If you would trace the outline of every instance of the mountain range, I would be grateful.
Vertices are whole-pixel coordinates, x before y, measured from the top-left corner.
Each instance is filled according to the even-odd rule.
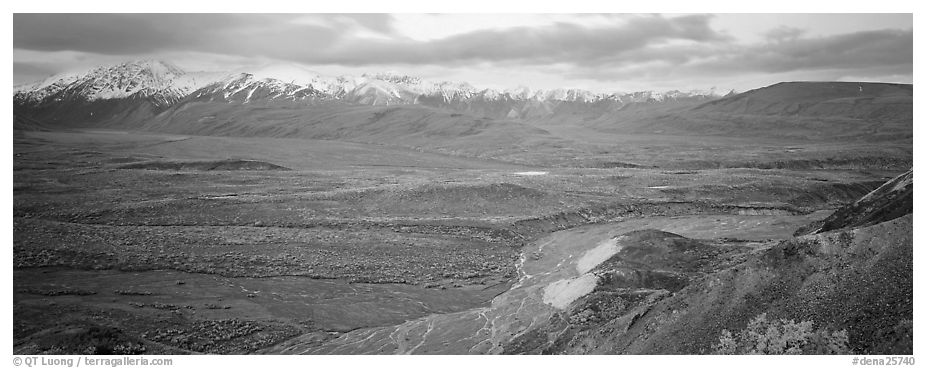
[[[789,140],[882,142],[912,140],[913,85],[863,82],[784,82],[740,93],[719,93],[715,90],[680,92],[597,93],[576,89],[535,90],[525,87],[506,90],[480,89],[465,82],[436,81],[394,73],[364,74],[360,76],[325,76],[295,65],[279,65],[225,72],[187,72],[168,62],[147,60],[96,68],[86,72],[58,75],[39,82],[14,87],[14,128],[18,130],[45,130],[86,127],[153,131],[180,134],[322,139],[416,147],[442,148],[454,152],[483,152],[490,149],[523,150],[525,146],[575,147],[574,141],[601,140],[611,134],[785,138]]]
[[[172,106],[189,101],[205,101],[238,104],[281,102],[304,104],[335,102],[372,106],[419,105],[461,111],[485,117],[515,119],[551,115],[568,105],[590,106],[595,105],[618,109],[633,104],[656,104],[711,101],[722,97],[714,90],[683,92],[679,91],[661,92],[648,91],[629,93],[598,93],[577,89],[537,90],[525,87],[506,90],[480,89],[465,82],[435,81],[390,72],[366,74],[359,76],[325,76],[295,65],[272,65],[250,70],[235,70],[228,72],[187,72],[166,61],[144,60],[97,68],[86,72],[59,74],[38,82],[14,87],[14,107],[39,120],[79,125],[124,117],[129,114],[152,116]]]

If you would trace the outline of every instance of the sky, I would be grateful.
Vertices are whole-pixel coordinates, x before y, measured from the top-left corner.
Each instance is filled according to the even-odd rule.
[[[388,71],[438,80],[465,81],[479,88],[512,88],[524,85],[535,89],[580,88],[600,92],[709,89],[744,91],[784,81],[807,80],[832,80],[913,83],[913,14],[354,14],[21,14],[13,14],[13,84],[36,81],[60,72],[74,72],[135,59],[165,59],[188,71],[230,71],[276,64],[297,64],[323,74],[336,75]]]

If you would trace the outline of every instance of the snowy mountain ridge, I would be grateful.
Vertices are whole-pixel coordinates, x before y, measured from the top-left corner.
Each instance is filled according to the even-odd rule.
[[[688,92],[675,91],[663,92],[645,91],[630,93],[598,93],[577,89],[536,90],[523,86],[508,90],[479,89],[466,82],[435,81],[393,72],[363,74],[359,76],[326,76],[294,64],[272,64],[256,68],[235,70],[228,73],[214,72],[187,72],[168,62],[156,60],[139,60],[106,67],[99,67],[83,73],[69,73],[54,76],[39,82],[14,87],[14,101],[37,104],[46,102],[50,99],[81,98],[87,101],[118,99],[137,97],[154,99],[157,104],[169,105],[188,96],[201,97],[207,94],[216,94],[227,100],[234,96],[242,102],[249,102],[256,98],[299,100],[307,98],[337,100],[372,105],[417,104],[420,97],[438,98],[446,103],[476,99],[487,101],[520,101],[593,103],[604,100],[622,103],[661,102],[687,98],[715,99],[721,97],[714,89]]]

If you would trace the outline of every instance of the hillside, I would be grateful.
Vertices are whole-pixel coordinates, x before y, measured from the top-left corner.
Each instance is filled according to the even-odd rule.
[[[783,82],[703,104],[692,111],[712,113],[725,113],[759,115],[776,115],[838,117],[866,119],[912,119],[912,102],[913,90],[912,85],[858,82]]]
[[[780,83],[711,101],[690,108],[672,111],[656,110],[633,114],[621,110],[583,124],[607,132],[686,135],[749,136],[760,134],[767,137],[836,141],[876,141],[912,139],[913,98],[911,85],[875,83],[835,82],[790,82]]]
[[[45,125],[45,124],[34,119],[15,112],[14,111],[13,120],[13,128],[14,132],[21,131],[47,131],[51,129]]]
[[[889,181],[870,193],[849,205],[840,209],[819,223],[815,223],[799,231],[796,235],[803,235],[809,233],[816,234],[841,229],[866,226],[895,219],[913,212],[913,169]]]
[[[559,141],[544,130],[518,121],[500,121],[416,105],[372,106],[343,103],[335,101],[298,103],[269,101],[230,102],[195,99],[188,99],[155,116],[131,128],[172,133],[218,136],[293,138],[336,140],[411,147],[442,148],[452,152],[463,151],[473,156],[499,149],[511,149],[517,146]]]
[[[738,332],[757,319],[809,322],[814,331],[846,331],[848,352],[859,354],[912,354],[912,273],[912,207],[907,205],[907,199],[912,196],[912,171],[900,176],[823,221],[822,232],[788,239],[766,248],[739,255],[728,245],[707,258],[696,255],[712,249],[703,242],[664,232],[648,230],[622,235],[623,249],[598,267],[598,274],[604,276],[591,293],[573,302],[546,325],[509,343],[505,353],[602,354],[702,354],[716,352],[723,330]],[[895,208],[891,215],[878,218],[868,216],[885,208]],[[734,256],[722,256],[723,252],[733,252]]]

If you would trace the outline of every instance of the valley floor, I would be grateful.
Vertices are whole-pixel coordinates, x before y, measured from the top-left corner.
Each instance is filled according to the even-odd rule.
[[[188,136],[135,132],[85,130],[64,132],[17,132],[14,136],[13,197],[14,351],[19,354],[136,353],[283,353],[287,354],[580,352],[576,346],[559,346],[555,337],[598,320],[636,319],[633,308],[653,304],[711,275],[734,268],[861,197],[901,171],[862,154],[873,147],[803,145],[793,142],[764,142],[771,155],[717,138],[707,141],[719,151],[690,159],[698,144],[672,152],[669,142],[655,147],[653,137],[624,137],[611,148],[575,162],[597,162],[609,157],[613,165],[568,165],[557,152],[538,150],[477,158],[456,152],[317,140]],[[616,262],[612,256],[638,242],[695,244],[681,251]],[[787,160],[788,150],[813,150],[801,159]],[[905,162],[907,153],[900,146],[889,162]],[[851,160],[832,160],[837,152],[857,152]],[[658,159],[647,159],[644,146],[659,152]],[[616,301],[625,304],[590,308],[574,308]]]

